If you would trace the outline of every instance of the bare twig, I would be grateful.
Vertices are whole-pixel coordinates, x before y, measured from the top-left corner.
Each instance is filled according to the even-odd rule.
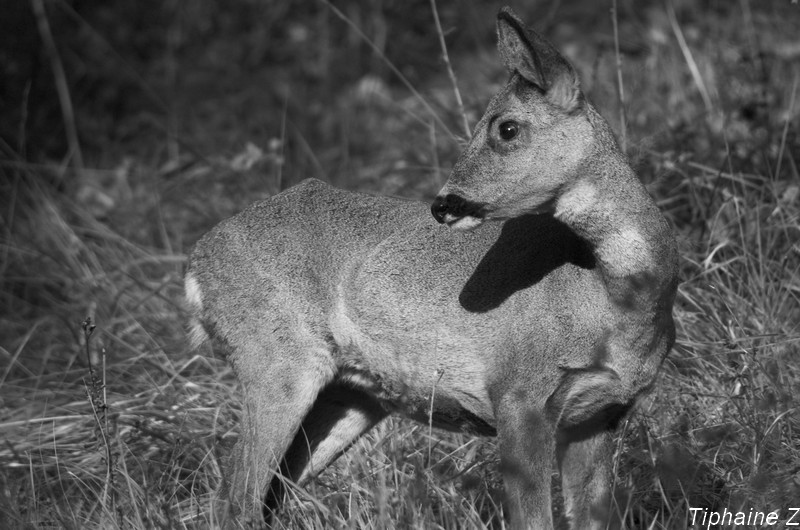
[[[622,65],[619,44],[617,0],[612,0],[611,16],[613,28],[615,52],[617,77],[618,96],[620,108],[621,147],[623,152],[627,152],[627,119],[625,105],[624,88],[622,74]]]
[[[432,164],[434,176],[434,181],[438,186],[442,186],[445,183],[441,181],[440,161],[439,161],[437,140],[435,123],[431,122],[429,127],[430,135],[430,141],[432,156]]]
[[[102,379],[97,375],[91,360],[91,349],[90,340],[96,326],[93,323],[91,317],[87,317],[82,323],[84,334],[87,357],[89,364],[90,381],[88,383],[84,380],[85,391],[91,407],[96,427],[104,446],[106,455],[106,481],[103,488],[102,503],[104,507],[108,507],[107,500],[111,498],[111,506],[119,520],[122,521],[119,505],[117,501],[116,474],[115,475],[116,460],[111,446],[108,413],[106,382],[106,353],[105,348],[101,348],[102,356]]]
[[[430,0],[431,8],[433,15],[442,52],[442,56],[452,85],[458,108],[463,121],[464,133],[467,140],[471,139],[471,131],[460,93],[455,75],[450,61],[448,52],[436,5],[436,0]]]
[[[46,50],[55,80],[56,89],[58,95],[68,144],[73,166],[82,170],[84,166],[70,94],[65,72],[52,35],[43,0],[30,0],[36,20],[38,29]]]
[[[289,92],[284,95],[284,99],[281,117],[280,144],[280,163],[277,164],[277,175],[276,192],[280,192],[282,190],[283,170],[285,157],[286,139],[286,134]]]
[[[181,43],[181,24],[179,16],[173,16],[172,21],[166,31],[166,41],[164,62],[166,83],[170,96],[169,103],[170,107],[166,117],[167,140],[166,144],[169,160],[180,160],[180,145],[177,140],[178,134],[178,118],[174,108],[177,100],[181,97],[178,93],[180,71],[177,56],[177,51]],[[174,9],[175,4],[171,4]]]
[[[786,114],[780,145],[778,152],[775,173],[775,177],[779,178],[784,154],[785,150],[789,127],[794,110],[798,85],[798,76],[795,74],[791,96],[789,107]]]
[[[706,111],[710,113],[713,105],[707,88],[693,55],[686,41],[677,19],[672,1],[668,1],[666,5],[667,14],[673,31],[696,86],[703,100]]]
[[[93,395],[96,390],[84,380],[84,388],[92,410],[94,420],[106,450],[106,481],[103,488],[102,501],[103,507],[107,506],[107,500],[110,491],[113,498],[113,483],[112,454],[109,440],[104,429],[102,428],[103,422],[100,415],[105,413],[102,411],[98,412],[96,401]]]
[[[443,377],[445,372],[441,367],[435,371],[438,377],[431,390],[430,405],[428,420],[429,420],[428,427],[428,464],[431,460],[431,454],[432,448],[430,442],[431,438],[432,440],[433,416],[435,403],[435,399],[436,387],[439,383]]]
[[[27,157],[26,129],[28,120],[29,101],[31,89],[31,81],[27,81],[23,92],[22,103],[20,106],[21,113],[18,136],[18,151],[19,157],[24,161]]]
[[[93,322],[91,316],[88,316],[82,323],[82,328],[84,333],[85,347],[90,376],[90,378],[94,383],[96,376],[92,362],[90,344],[90,339],[96,327]]]

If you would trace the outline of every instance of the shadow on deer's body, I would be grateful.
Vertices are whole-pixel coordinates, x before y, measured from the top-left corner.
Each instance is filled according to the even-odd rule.
[[[608,522],[612,465],[611,431],[653,380],[675,337],[671,312],[676,286],[676,254],[670,229],[620,151],[604,119],[583,99],[573,67],[546,41],[525,27],[508,9],[498,15],[499,49],[512,78],[493,100],[431,210],[421,203],[345,192],[310,179],[221,223],[196,245],[186,279],[187,298],[193,310],[195,339],[211,338],[213,347],[228,357],[244,388],[241,440],[236,444],[216,512],[231,527],[276,510],[284,493],[282,476],[302,485],[327,466],[363,433],[392,412],[450,429],[498,437],[510,519],[515,528],[551,529],[550,474],[554,454],[561,472],[566,511],[574,528],[603,528]]]

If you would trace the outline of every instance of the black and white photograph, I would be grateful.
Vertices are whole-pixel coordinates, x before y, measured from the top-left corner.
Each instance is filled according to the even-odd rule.
[[[797,0],[181,0],[128,2],[93,0],[3,0],[0,10],[0,528],[12,530],[105,529],[735,530],[800,528],[800,5]]]

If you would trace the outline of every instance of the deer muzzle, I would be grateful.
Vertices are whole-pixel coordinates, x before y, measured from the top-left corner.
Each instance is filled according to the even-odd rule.
[[[452,228],[469,230],[476,227],[482,223],[486,214],[486,210],[485,205],[465,199],[459,195],[453,194],[446,194],[435,198],[431,206],[431,212],[433,216],[439,223],[446,224]]]

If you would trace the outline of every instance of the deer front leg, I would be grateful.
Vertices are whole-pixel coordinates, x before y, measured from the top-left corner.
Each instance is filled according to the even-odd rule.
[[[586,438],[575,440],[559,440],[558,459],[561,475],[565,511],[572,528],[595,530],[604,530],[609,527],[611,511],[611,487],[613,483],[613,437],[611,431],[604,430]]]
[[[501,461],[501,472],[503,476],[507,498],[507,506],[510,513],[511,527],[515,529],[548,530],[553,528],[551,504],[551,486],[552,464],[555,447],[554,429],[541,410],[531,406],[522,399],[505,399],[498,409],[498,438]]]

